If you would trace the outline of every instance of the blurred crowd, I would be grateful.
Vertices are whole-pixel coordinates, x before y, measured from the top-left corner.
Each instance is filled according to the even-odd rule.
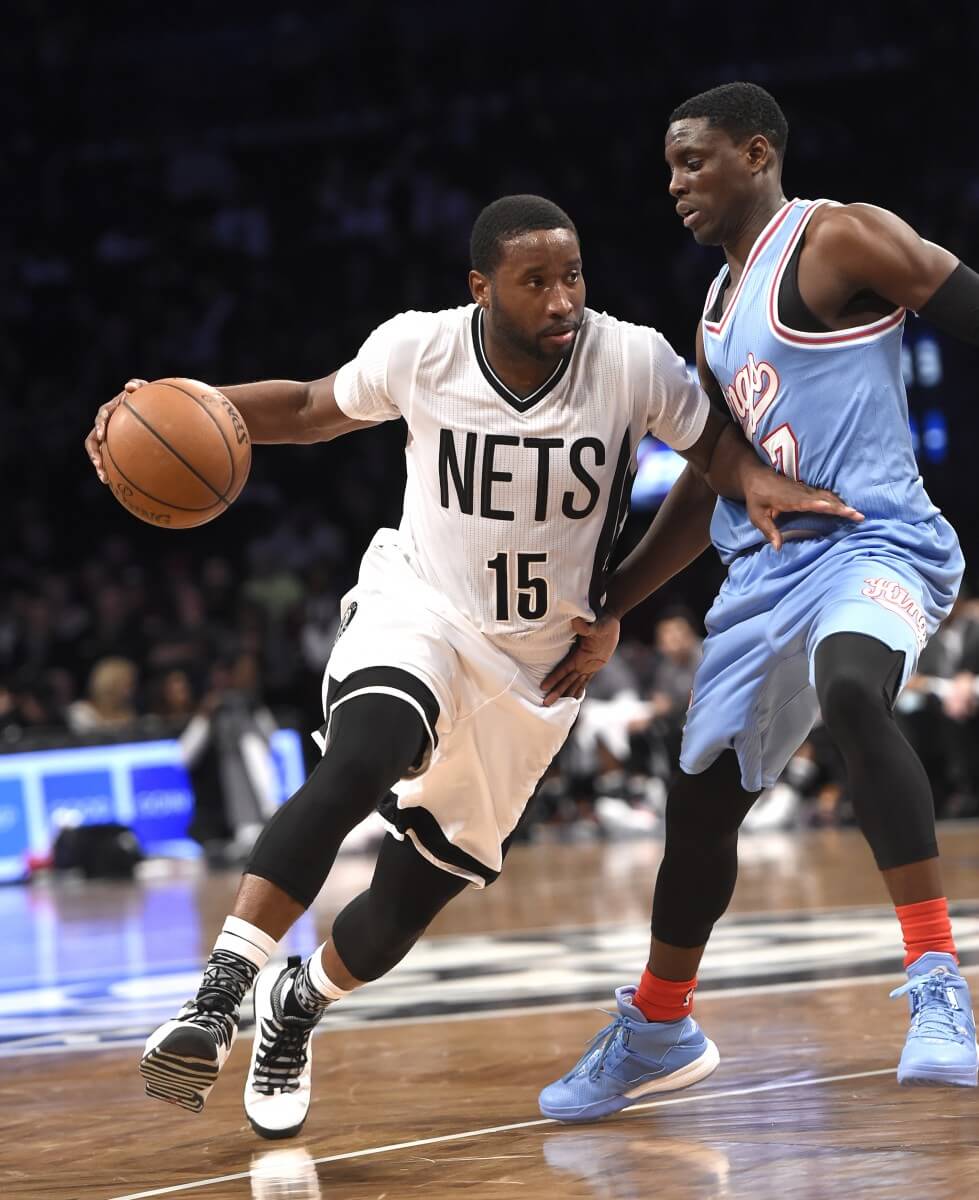
[[[320,679],[342,596],[373,528],[398,522],[404,431],[394,424],[322,448],[259,448],[244,496],[218,523],[181,535],[141,527],[100,487],[81,450],[96,407],[132,376],[194,375],[217,385],[266,377],[314,378],[340,366],[378,322],[407,307],[436,308],[467,302],[468,231],[481,206],[504,192],[538,191],[566,206],[582,232],[590,304],[661,328],[686,357],[717,253],[697,247],[674,218],[660,152],[667,113],[692,92],[738,76],[768,85],[784,105],[792,128],[785,182],[789,193],[873,200],[899,211],[926,236],[979,263],[979,172],[961,155],[955,121],[933,123],[924,170],[902,171],[912,111],[974,111],[967,62],[979,41],[977,9],[954,3],[946,21],[926,23],[875,0],[819,24],[770,0],[749,0],[725,21],[700,22],[692,54],[688,5],[624,6],[596,20],[590,6],[567,4],[560,15],[504,2],[488,13],[449,4],[319,6],[307,1],[199,11],[183,30],[171,15],[111,2],[90,13],[39,0],[18,0],[0,41],[3,155],[19,185],[6,191],[10,215],[0,230],[0,364],[8,388],[0,412],[0,458],[8,499],[0,567],[0,744],[6,749],[185,727],[195,714],[217,712],[230,696],[305,730],[318,723]],[[673,767],[705,610],[722,573],[704,562],[628,622],[621,654],[594,686],[571,745],[540,792],[538,818],[581,832],[654,826],[664,783]],[[966,601],[941,633],[902,704],[901,719],[926,759],[943,812],[974,809],[976,611]],[[968,437],[954,437],[956,394],[971,415],[972,351],[949,363],[952,453],[943,473],[926,480],[975,555],[975,481]],[[818,733],[793,763],[782,820],[846,820],[845,786]],[[634,541],[649,513],[632,518],[625,539]]]
[[[266,740],[277,723],[307,732],[320,723],[322,671],[339,623],[340,593],[351,581],[356,557],[338,528],[321,518],[294,538],[291,521],[246,545],[239,559],[212,553],[198,562],[176,550],[150,571],[121,536],[103,543],[98,562],[81,570],[28,573],[9,592],[0,613],[0,752],[164,736],[181,737],[200,803],[193,834],[204,843],[230,843],[263,820],[263,801],[242,801],[250,790],[241,737],[251,731]],[[570,740],[539,788],[525,834],[583,839],[655,834],[661,826],[667,786],[678,762],[683,722],[701,652],[703,624],[693,608],[675,603],[627,622],[622,643],[612,662],[593,681]],[[928,645],[897,707],[897,720],[926,765],[940,818],[979,816],[979,602],[963,594],[948,620]],[[748,828],[789,828],[852,822],[842,765],[827,732],[819,724],[775,787],[764,795],[748,819]],[[311,738],[304,738],[309,764],[316,754]]]

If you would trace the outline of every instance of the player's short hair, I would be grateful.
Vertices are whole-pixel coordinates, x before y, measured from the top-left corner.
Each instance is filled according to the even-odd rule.
[[[485,207],[475,220],[470,239],[471,268],[489,277],[499,265],[502,257],[502,243],[532,231],[556,229],[568,229],[578,238],[577,229],[568,214],[550,200],[535,195],[522,194],[501,197]]]
[[[711,125],[725,131],[736,144],[756,134],[762,134],[767,138],[780,158],[784,157],[788,134],[788,123],[782,110],[773,97],[764,88],[749,82],[734,82],[715,87],[692,97],[674,109],[669,118],[669,123],[686,118],[706,118]]]

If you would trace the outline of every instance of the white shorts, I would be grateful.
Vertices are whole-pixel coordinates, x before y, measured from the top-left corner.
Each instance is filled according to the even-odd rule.
[[[410,778],[402,779],[379,808],[391,831],[400,838],[408,837],[426,860],[481,887],[495,879],[501,869],[505,841],[514,830],[541,777],[565,741],[578,711],[578,701],[568,697],[545,709],[539,673],[498,649],[437,591],[417,576],[401,549],[396,530],[380,530],[363,558],[358,584],[342,599],[343,621],[323,678],[325,726],[318,740],[325,746],[333,710],[360,694],[380,693],[400,696],[418,712],[428,732],[431,747]]]

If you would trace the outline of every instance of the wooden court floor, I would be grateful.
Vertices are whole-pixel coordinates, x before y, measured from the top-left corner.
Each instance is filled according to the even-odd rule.
[[[188,994],[234,890],[234,875],[199,875],[186,867],[129,885],[66,883],[0,890],[0,914],[9,965],[0,984],[0,1192],[4,1200],[119,1200],[168,1195],[193,1200],[393,1200],[400,1197],[569,1198],[968,1197],[979,1196],[979,1094],[974,1090],[898,1089],[893,1075],[907,1022],[903,1000],[887,1000],[899,981],[899,930],[862,841],[849,831],[745,837],[737,898],[705,960],[697,1017],[721,1048],[721,1067],[704,1084],[591,1126],[563,1127],[539,1117],[536,1092],[571,1064],[604,1021],[614,986],[634,980],[643,962],[649,892],[660,848],[657,842],[518,847],[494,888],[460,896],[398,970],[330,1013],[314,1041],[314,1102],[303,1134],[287,1143],[264,1142],[250,1132],[240,1104],[252,1033],[245,1029],[202,1115],[196,1116],[145,1098],[135,1069],[141,1038]],[[962,962],[979,965],[979,826],[965,824],[940,831]],[[311,915],[297,929],[290,948],[302,953],[317,943],[337,908],[367,881],[370,862],[344,857]]]

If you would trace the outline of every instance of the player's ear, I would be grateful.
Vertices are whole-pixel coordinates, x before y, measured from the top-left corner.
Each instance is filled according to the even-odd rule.
[[[485,308],[489,306],[490,278],[473,269],[469,274],[469,284],[472,297],[476,303]]]
[[[746,155],[749,167],[754,173],[774,164],[775,160],[775,154],[770,142],[762,134],[756,134],[748,142],[746,148]]]

